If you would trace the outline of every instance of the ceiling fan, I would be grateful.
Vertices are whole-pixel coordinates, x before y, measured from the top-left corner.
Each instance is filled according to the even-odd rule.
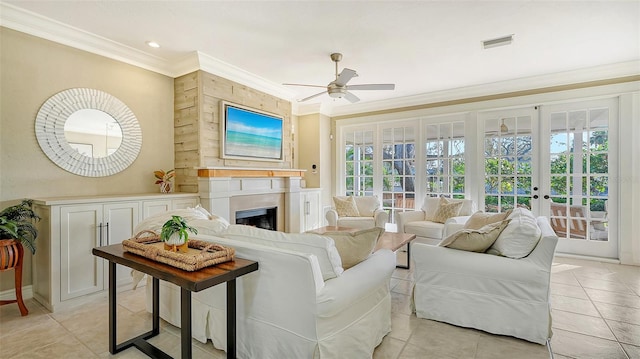
[[[355,70],[345,68],[338,74],[338,63],[342,58],[342,53],[332,53],[330,56],[332,61],[335,62],[335,80],[325,86],[317,85],[300,84],[286,83],[282,85],[326,88],[326,90],[302,99],[298,102],[303,102],[324,94],[328,93],[330,97],[335,98],[343,98],[343,97],[352,103],[358,102],[360,99],[348,90],[395,90],[395,84],[371,84],[347,85],[348,82],[354,77],[358,76]]]

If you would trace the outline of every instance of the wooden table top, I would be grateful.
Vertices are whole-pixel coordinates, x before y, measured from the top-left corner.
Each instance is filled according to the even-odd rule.
[[[161,279],[175,284],[191,291],[196,292],[233,279],[248,273],[258,270],[258,262],[235,257],[232,261],[224,262],[195,271],[190,272],[131,253],[124,251],[122,244],[114,244],[112,245],[94,248],[91,252],[95,255],[150,275],[155,278]]]
[[[402,233],[388,232],[384,232],[380,237],[376,245],[375,250],[384,248],[396,251],[416,238],[415,234]]]

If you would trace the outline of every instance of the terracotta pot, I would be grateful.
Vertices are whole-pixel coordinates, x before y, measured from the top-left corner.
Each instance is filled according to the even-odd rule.
[[[24,304],[22,297],[22,270],[24,251],[22,244],[18,241],[13,239],[0,239],[0,271],[15,269],[15,280],[16,300],[4,300],[0,301],[0,305],[15,303],[17,303],[22,316],[28,315],[28,310]]]

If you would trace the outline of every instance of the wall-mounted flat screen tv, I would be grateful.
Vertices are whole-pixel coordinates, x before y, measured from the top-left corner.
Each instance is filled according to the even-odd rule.
[[[283,117],[228,102],[222,101],[221,105],[222,115],[222,154],[222,158],[231,158],[270,161],[283,161]]]

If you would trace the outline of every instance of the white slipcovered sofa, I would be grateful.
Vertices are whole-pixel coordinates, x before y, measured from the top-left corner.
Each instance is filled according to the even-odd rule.
[[[420,210],[403,212],[397,212],[396,217],[397,231],[400,233],[406,233],[415,234],[416,238],[411,244],[417,243],[436,244],[442,240],[444,227],[447,222],[441,223],[433,220],[435,214],[439,207],[441,201],[440,197],[425,197],[423,204]],[[447,199],[451,202],[463,202],[456,216],[449,221],[458,221],[454,218],[458,216],[466,218],[474,213],[476,209],[474,202],[468,199]]]
[[[210,241],[236,249],[236,256],[259,262],[259,270],[236,279],[237,303],[237,357],[243,358],[371,358],[375,348],[391,330],[391,314],[390,279],[395,267],[395,254],[389,250],[378,250],[361,262],[343,271],[341,260],[332,238],[313,234],[288,234],[239,225],[221,226],[217,223],[208,224],[204,221],[195,220],[199,239]],[[192,294],[192,336],[203,343],[210,339],[216,348],[226,350],[226,288],[224,284]],[[160,280],[160,316],[173,325],[180,326],[180,289],[172,284]],[[151,283],[147,278],[147,310],[151,311]]]
[[[539,239],[530,253],[524,257],[519,259],[485,253],[480,253],[424,244],[416,244],[412,246],[415,272],[415,281],[413,297],[416,315],[420,318],[430,319],[465,327],[480,329],[490,333],[512,336],[544,345],[551,336],[550,287],[550,272],[556,246],[558,239],[545,216],[532,219],[539,229]],[[453,233],[464,225],[458,223],[447,224],[447,233]],[[517,227],[513,233],[520,233]]]
[[[325,216],[329,226],[335,226],[364,229],[375,227],[384,228],[388,220],[388,213],[382,209],[380,201],[377,196],[336,196],[334,199],[334,205],[337,201],[354,200],[356,211],[350,215],[346,216],[340,216],[340,210],[335,206],[328,210]]]

